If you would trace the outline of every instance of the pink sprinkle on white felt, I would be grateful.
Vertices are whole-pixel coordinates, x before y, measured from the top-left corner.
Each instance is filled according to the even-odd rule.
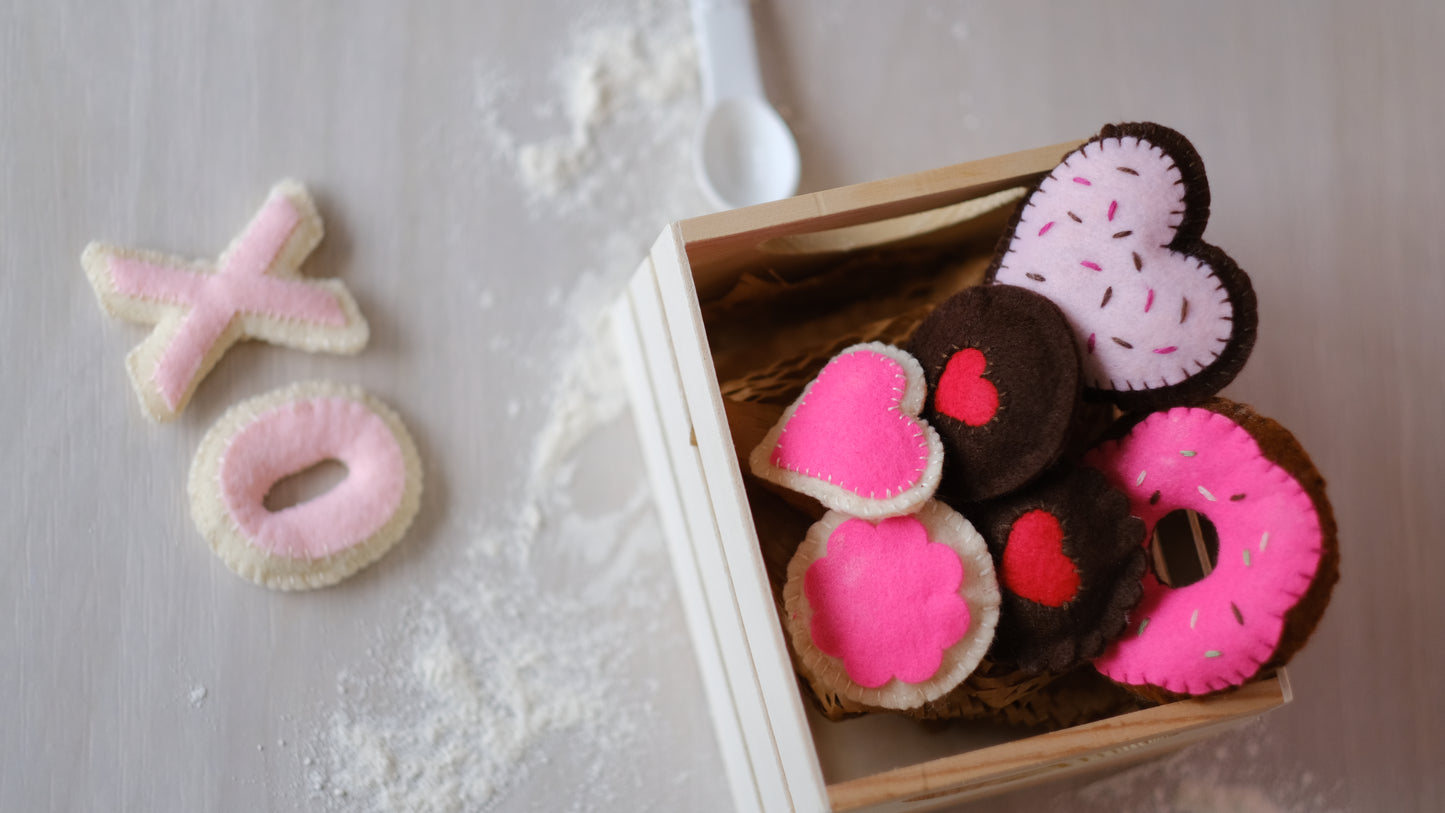
[[[750,455],[750,469],[759,477],[820,500],[826,507],[861,517],[872,518],[910,513],[932,498],[942,474],[943,447],[936,432],[920,415],[928,387],[921,366],[912,356],[899,348],[875,342],[848,347],[831,360],[790,407]]]
[[[880,708],[911,709],[942,696],[968,677],[991,645],[1001,602],[992,559],[983,540],[964,517],[940,502],[931,501],[915,514],[872,522],[832,510],[812,528],[790,563],[783,592],[787,627],[805,673],[820,691],[833,692],[857,703]]]
[[[1178,387],[1207,371],[1221,371],[1206,396],[1224,385],[1236,372],[1253,341],[1253,297],[1246,278],[1221,251],[1195,240],[1207,214],[1207,188],[1201,169],[1188,178],[1177,163],[1184,160],[1138,134],[1093,140],[1069,155],[1032,193],[1021,210],[1010,242],[991,277],[995,282],[1026,287],[1055,301],[1074,328],[1081,353],[1085,386],[1091,389],[1126,394]],[[1119,125],[1122,132],[1164,133],[1183,142],[1179,135],[1156,125]],[[1187,183],[1200,185],[1203,204],[1191,214]],[[1190,230],[1181,243],[1191,254],[1173,247],[1183,225]],[[1235,302],[1231,288],[1239,288]]]

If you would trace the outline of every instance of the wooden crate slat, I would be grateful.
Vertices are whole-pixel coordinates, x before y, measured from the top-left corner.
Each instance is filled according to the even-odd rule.
[[[692,442],[693,425],[677,371],[679,362],[666,315],[659,298],[655,274],[635,279],[631,291],[645,355],[656,387],[663,439],[671,460],[697,563],[698,581],[705,596],[732,704],[732,711],[740,730],[755,785],[754,795],[761,810],[778,810],[775,800],[789,798],[754,666],[733,586],[727,577],[727,565],[713,511],[713,502]],[[750,802],[745,798],[735,803],[745,806]]]
[[[682,248],[680,230],[674,225],[654,246],[651,255],[697,443],[726,560],[727,577],[731,579],[755,671],[764,711],[770,720],[776,749],[787,783],[788,801],[794,810],[827,810],[826,789],[770,588],[730,434],[695,291]]]
[[[1248,684],[1240,689],[1211,697],[1183,700],[1086,724],[831,785],[828,790],[834,811],[874,810],[874,806],[911,795],[947,794],[950,804],[968,796],[977,797],[1055,778],[1115,755],[1122,756],[1139,749],[1150,749],[1148,756],[1185,745],[1184,736],[1190,733],[1211,734],[1225,726],[1246,721],[1288,701],[1287,684],[1277,677]]]
[[[762,811],[757,782],[750,763],[734,697],[728,685],[724,661],[705,594],[692,539],[684,514],[681,490],[660,429],[663,423],[656,397],[664,389],[655,385],[649,372],[630,292],[619,301],[611,315],[612,328],[631,398],[634,421],[642,447],[678,593],[687,622],[691,642],[735,806],[739,811]],[[650,264],[637,273],[651,284]],[[672,387],[680,392],[680,386],[674,382]],[[661,318],[659,313],[647,318]]]

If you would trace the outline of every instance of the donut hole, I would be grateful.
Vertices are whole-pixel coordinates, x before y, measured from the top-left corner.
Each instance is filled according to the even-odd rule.
[[[1151,548],[1154,572],[1160,582],[1174,588],[1184,587],[1200,581],[1212,571],[1218,560],[1219,538],[1215,527],[1208,517],[1190,509],[1176,509],[1163,516],[1155,526]]]
[[[345,464],[335,459],[326,459],[306,468],[288,475],[275,482],[267,492],[263,500],[264,508],[274,513],[315,499],[329,492],[347,478],[349,471]]]

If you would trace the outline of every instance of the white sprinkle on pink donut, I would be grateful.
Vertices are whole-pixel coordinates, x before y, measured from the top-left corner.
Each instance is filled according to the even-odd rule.
[[[1251,434],[1224,415],[1198,408],[1177,408],[1150,415],[1121,440],[1107,442],[1089,452],[1083,463],[1104,472],[1112,485],[1130,497],[1131,513],[1145,521],[1150,539],[1159,520],[1176,509],[1193,509],[1213,522],[1220,541],[1214,571],[1192,585],[1172,589],[1149,574],[1144,579],[1145,598],[1131,616],[1129,631],[1093,662],[1100,672],[1123,685],[1156,686],[1177,694],[1203,694],[1240,685],[1255,675],[1277,649],[1285,628],[1285,614],[1302,599],[1319,569],[1324,545],[1318,514],[1307,492],[1289,473],[1268,459]]]

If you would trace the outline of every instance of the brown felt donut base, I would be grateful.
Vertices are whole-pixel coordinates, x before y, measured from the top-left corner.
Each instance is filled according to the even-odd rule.
[[[947,502],[968,503],[992,498],[1022,488],[1059,460],[1068,445],[1081,387],[1078,359],[1071,328],[1062,312],[1051,300],[1024,288],[999,285],[968,288],[949,298],[918,326],[906,348],[922,365],[929,389],[923,416],[938,432],[945,449],[944,471],[939,494]],[[981,426],[972,426],[937,409],[936,401],[940,380],[954,355],[967,347],[981,351],[987,361],[983,377],[998,389],[998,408],[993,417]]]
[[[1295,436],[1281,424],[1256,412],[1252,406],[1216,396],[1197,407],[1228,417],[1254,438],[1265,457],[1288,472],[1308,494],[1319,518],[1322,552],[1315,576],[1299,602],[1285,614],[1284,630],[1274,652],[1249,681],[1285,665],[1309,640],[1322,617],[1339,577],[1340,554],[1336,521],[1326,491],[1325,480]],[[1158,686],[1118,684],[1143,698],[1154,703],[1165,703],[1191,696],[1170,692]],[[1124,434],[1144,417],[1130,415],[1121,420]],[[1219,694],[1233,689],[1225,689],[1208,695]],[[1111,429],[1108,435],[1115,436],[1117,429]]]
[[[1184,214],[1169,249],[1205,260],[1215,272],[1233,307],[1233,332],[1217,358],[1201,371],[1172,386],[1128,391],[1085,389],[1085,397],[1110,401],[1125,411],[1155,411],[1171,407],[1194,405],[1212,396],[1232,381],[1244,366],[1254,346],[1258,327],[1257,299],[1248,276],[1222,249],[1201,240],[1209,216],[1211,197],[1203,162],[1194,146],[1179,131],[1151,122],[1108,124],[1085,144],[1132,137],[1157,145],[1178,167],[1184,187]],[[1030,200],[1043,182],[1042,178],[1031,189],[1012,217],[997,246],[993,260],[984,274],[985,284],[993,284],[1014,236],[1019,222]],[[1086,146],[1082,145],[1061,159],[1066,160]]]
[[[1125,631],[1129,613],[1143,598],[1141,579],[1147,568],[1143,521],[1130,515],[1128,498],[1109,486],[1103,474],[1091,469],[1070,467],[1055,470],[1030,488],[986,503],[968,506],[965,510],[987,542],[1000,578],[1002,601],[999,625],[989,657],[995,662],[1030,674],[1066,672],[1101,654],[1109,643]],[[1051,607],[1016,594],[1004,584],[1004,555],[1011,530],[1021,515],[1038,508],[1053,514],[1064,528],[1063,551],[1081,577],[1076,596],[1060,607]]]

